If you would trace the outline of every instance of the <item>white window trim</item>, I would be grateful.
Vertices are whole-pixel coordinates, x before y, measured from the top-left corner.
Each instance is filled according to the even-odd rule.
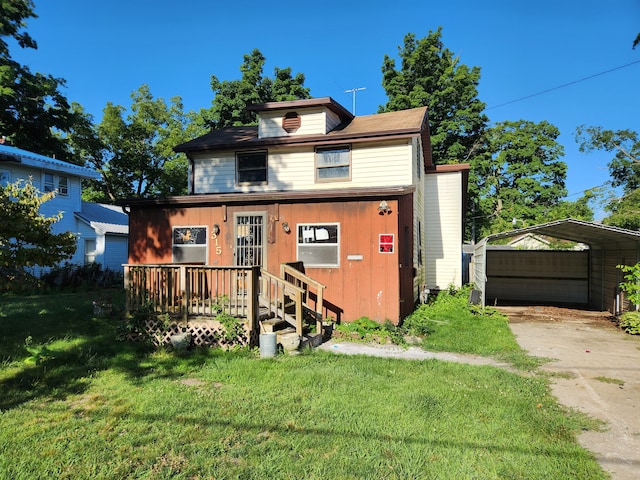
[[[174,248],[184,248],[205,247],[205,259],[204,264],[207,265],[209,258],[209,248],[210,244],[209,239],[209,229],[207,225],[174,225],[171,230],[171,242],[172,262],[177,264],[185,262],[178,262],[174,256]],[[183,229],[186,228],[190,229],[194,228],[205,229],[205,244],[174,244],[175,233],[174,233],[176,229]]]
[[[56,187],[55,189],[56,181],[56,176],[52,173],[44,172],[42,176],[42,186],[43,186],[42,190],[44,193],[55,192],[56,192]],[[47,182],[47,177],[50,176],[51,178],[51,182]]]
[[[69,196],[69,184],[70,184],[68,176],[57,176],[57,182],[58,187],[57,191],[58,195],[63,196]],[[66,179],[65,191],[63,191],[61,187],[61,182],[60,184],[62,178]]]
[[[321,249],[324,248],[336,248],[336,264],[328,264],[304,263],[305,268],[340,268],[341,246],[340,236],[341,226],[339,222],[319,222],[315,223],[311,222],[312,223],[300,223],[296,225],[296,255],[297,261],[301,261],[299,254],[299,247],[302,246],[317,248]],[[308,226],[318,227],[325,226],[337,226],[337,242],[334,244],[317,244],[301,243],[300,244],[298,234],[300,227]]]
[[[314,165],[315,179],[316,183],[341,182],[348,182],[352,180],[352,171],[353,167],[352,163],[352,150],[351,145],[347,144],[342,145],[334,145],[316,146],[314,150]],[[348,164],[340,165],[333,165],[325,167],[318,167],[318,151],[339,150],[341,149],[347,149],[349,154],[349,159]],[[349,173],[348,176],[328,178],[320,178],[319,171],[323,169],[335,168],[342,166],[348,166]]]
[[[60,175],[48,172],[44,172],[42,175],[42,190],[44,193],[55,192],[56,196],[68,197],[70,188],[70,177],[65,175]],[[66,185],[66,192],[61,191],[60,186],[60,178],[65,178],[67,182]],[[47,182],[47,176],[50,176],[52,180],[51,182]]]
[[[84,238],[84,265],[88,265],[96,262],[97,254],[97,238]],[[93,249],[91,252],[88,248],[88,245],[91,241],[93,244]],[[90,255],[94,259],[90,261],[87,260]]]

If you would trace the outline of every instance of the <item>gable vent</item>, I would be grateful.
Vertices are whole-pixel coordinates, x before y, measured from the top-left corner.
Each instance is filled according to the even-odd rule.
[[[301,119],[299,115],[295,112],[288,112],[284,117],[282,123],[282,128],[288,133],[293,133],[299,129],[301,125]]]

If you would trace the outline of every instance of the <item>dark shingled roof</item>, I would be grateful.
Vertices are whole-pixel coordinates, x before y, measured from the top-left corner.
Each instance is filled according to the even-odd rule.
[[[278,137],[258,138],[258,126],[229,127],[213,131],[189,142],[174,147],[175,152],[199,152],[232,149],[237,149],[241,143],[242,147],[248,149],[282,145],[320,144],[363,141],[385,138],[419,136],[427,127],[427,106],[408,110],[348,118],[341,124],[326,134],[296,135]],[[299,104],[304,101],[294,102],[276,102],[259,106],[261,110],[274,109],[276,105],[289,104]]]

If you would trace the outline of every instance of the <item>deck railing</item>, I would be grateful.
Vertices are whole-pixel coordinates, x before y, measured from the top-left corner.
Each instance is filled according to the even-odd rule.
[[[256,327],[258,308],[258,289],[259,267],[222,267],[191,265],[144,264],[144,265],[124,265],[127,313],[147,307],[154,312],[180,318],[185,322],[192,316],[216,316],[223,313],[236,317],[250,320],[252,329]]]
[[[303,289],[286,281],[279,277],[270,273],[263,269],[261,270],[260,289],[260,306],[267,311],[266,314],[269,317],[275,317],[283,319],[294,326],[298,335],[303,335],[303,304],[302,297],[304,293]]]
[[[290,283],[302,289],[303,293],[302,299],[304,307],[315,314],[316,326],[318,332],[322,332],[324,293],[326,286],[303,273],[293,264],[282,263],[281,266],[280,277]]]

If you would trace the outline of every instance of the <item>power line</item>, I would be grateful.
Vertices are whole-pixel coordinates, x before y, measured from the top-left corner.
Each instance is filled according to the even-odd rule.
[[[640,63],[640,60],[639,60],[620,66],[604,71],[561,85],[532,94],[510,101],[497,105],[484,109],[489,110],[501,107],[518,102],[534,97],[567,87],[602,75],[634,65]]]

